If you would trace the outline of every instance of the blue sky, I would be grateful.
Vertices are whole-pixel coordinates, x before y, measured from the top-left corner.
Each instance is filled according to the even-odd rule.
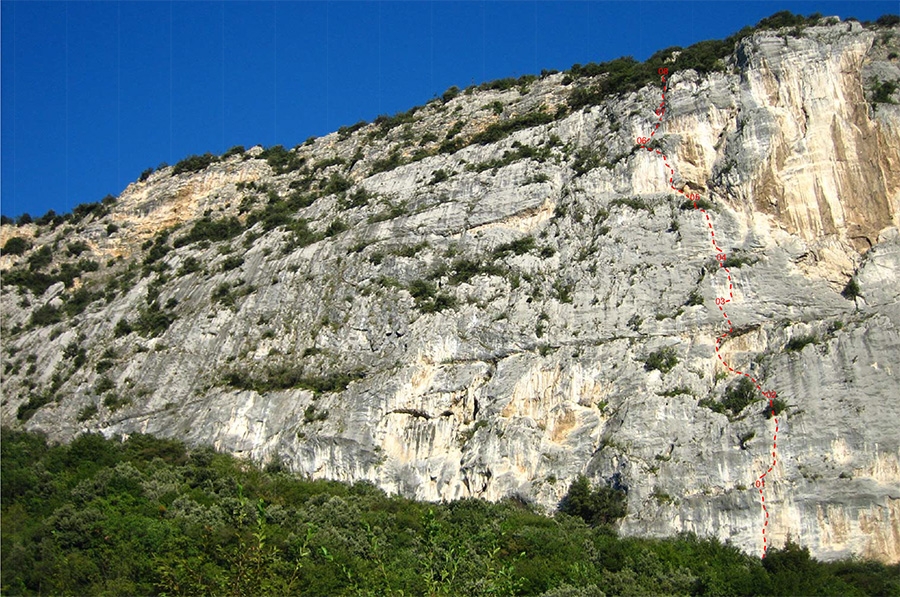
[[[1,212],[9,216],[69,211],[75,205],[118,194],[146,168],[165,162],[172,164],[191,153],[221,153],[233,145],[294,145],[346,125],[419,106],[453,85],[463,87],[474,83],[629,55],[642,60],[660,48],[726,36],[779,10],[873,20],[882,14],[899,12],[897,1],[813,2],[668,1],[611,2],[379,2],[242,2],[238,1],[68,2],[3,1],[0,5],[0,56],[0,157],[2,161]]]

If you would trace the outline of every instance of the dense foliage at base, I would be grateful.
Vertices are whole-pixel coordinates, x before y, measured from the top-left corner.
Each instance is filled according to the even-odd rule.
[[[421,503],[386,495],[371,485],[301,480],[272,463],[264,468],[203,448],[188,451],[181,443],[136,434],[122,442],[85,434],[67,446],[49,447],[41,436],[2,429],[2,594],[309,595],[545,595],[549,596],[679,594],[713,595],[790,594],[869,595],[900,594],[900,569],[871,562],[820,563],[795,544],[773,551],[762,561],[721,543],[688,535],[666,540],[620,538],[600,520],[592,527],[580,518],[560,513],[550,519],[517,500],[494,504],[472,499],[443,504]],[[580,478],[566,503],[571,511],[595,514],[590,501],[618,502],[614,495],[592,489]]]

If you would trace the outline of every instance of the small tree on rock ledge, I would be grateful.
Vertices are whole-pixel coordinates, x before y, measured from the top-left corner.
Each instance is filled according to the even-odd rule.
[[[611,524],[626,514],[626,493],[622,490],[604,486],[592,487],[589,480],[583,475],[579,475],[572,483],[566,495],[559,504],[559,511],[569,515],[581,518],[592,527]]]

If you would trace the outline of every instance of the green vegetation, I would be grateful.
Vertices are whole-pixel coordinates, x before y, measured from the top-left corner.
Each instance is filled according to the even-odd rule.
[[[346,389],[351,382],[362,378],[366,375],[361,370],[333,373],[325,375],[315,376],[308,375],[301,369],[284,366],[279,366],[266,370],[261,377],[254,378],[244,372],[232,371],[226,375],[225,383],[232,387],[245,390],[253,390],[261,393],[289,389],[304,389],[312,391],[316,396],[326,393],[338,392]]]
[[[154,302],[140,311],[137,321],[131,325],[132,329],[141,335],[150,338],[156,337],[165,332],[168,328],[177,318],[175,314],[161,308],[157,302]],[[116,332],[118,335],[118,327]]]
[[[841,293],[843,297],[849,300],[854,300],[861,295],[859,285],[855,278],[851,278],[848,282],[845,287]]]
[[[648,84],[659,83],[658,68],[668,68],[670,72],[692,69],[701,74],[725,70],[724,59],[734,51],[737,43],[757,30],[792,27],[796,35],[806,26],[818,23],[822,15],[816,14],[805,17],[783,11],[761,20],[755,27],[747,27],[723,40],[708,40],[699,42],[686,48],[670,47],[657,52],[642,63],[629,56],[619,58],[601,63],[575,64],[566,73],[564,84],[587,78],[593,78],[591,84],[576,86],[571,93],[567,102],[570,109],[575,110],[599,104],[608,97],[633,92]]]
[[[225,272],[230,271],[239,267],[244,264],[244,258],[239,255],[230,255],[222,262],[221,267],[222,271]]]
[[[572,164],[572,168],[576,176],[581,176],[598,167],[603,163],[601,158],[597,152],[591,148],[587,147],[583,147],[576,152],[574,160]]]
[[[570,516],[581,518],[584,522],[593,527],[611,524],[626,514],[626,493],[622,490],[604,486],[592,487],[588,479],[580,474],[571,484],[566,495],[559,504],[559,511]]]
[[[700,292],[696,289],[692,290],[684,304],[686,306],[695,306],[704,304],[703,298]]]
[[[751,403],[759,399],[758,390],[755,383],[745,376],[741,376],[737,381],[728,387],[720,401],[715,401],[707,398],[700,401],[699,405],[710,409],[721,414],[729,414],[733,417],[738,415],[742,411]]]
[[[230,148],[224,153],[222,154],[221,158],[224,159],[237,155],[242,155],[246,152],[244,146],[240,145],[235,145]]]
[[[21,237],[11,237],[4,245],[2,249],[2,254],[15,255],[21,255],[31,248],[32,243],[26,239]]]
[[[375,174],[390,171],[405,164],[399,150],[395,149],[388,156],[388,157],[376,160],[372,163],[370,174]]]
[[[409,110],[404,112],[399,112],[392,116],[382,115],[378,116],[374,122],[379,128],[377,136],[384,137],[394,128],[401,126],[401,125],[414,122],[414,115],[420,108],[414,107]]]
[[[82,241],[78,241],[67,244],[66,250],[68,255],[76,257],[80,256],[82,252],[89,250],[89,247],[86,242]]]
[[[447,180],[451,176],[443,169],[439,169],[432,172],[432,178],[428,184],[433,185]]]
[[[783,399],[777,397],[769,401],[764,409],[764,413],[767,418],[771,418],[780,414],[787,409],[788,405]]]
[[[84,422],[92,418],[98,414],[98,406],[92,404],[80,409],[77,419],[80,422]]]
[[[29,323],[30,327],[39,327],[51,325],[62,321],[62,314],[60,310],[48,303],[34,310],[31,315]]]
[[[740,268],[745,265],[751,265],[757,262],[759,258],[740,252],[738,249],[732,252],[727,254],[722,266],[729,269],[736,268]]]
[[[322,422],[326,420],[328,416],[328,410],[319,410],[313,405],[309,405],[304,411],[303,419],[304,423]]]
[[[609,204],[610,207],[622,206],[626,206],[634,210],[649,210],[653,209],[640,197],[626,197],[624,198],[617,198],[612,200]]]
[[[30,395],[28,401],[18,407],[16,415],[17,419],[23,422],[27,421],[41,408],[45,405],[53,401],[54,397],[49,393],[45,393],[41,394],[34,394]]]
[[[200,171],[205,169],[218,160],[218,158],[210,153],[200,155],[191,155],[176,163],[172,171],[173,176],[183,173],[191,173]]]
[[[359,120],[356,124],[348,126],[341,126],[338,130],[339,140],[346,140],[355,132],[366,126],[368,123],[363,120]]]
[[[299,156],[296,151],[291,151],[286,149],[281,145],[276,145],[266,149],[260,153],[258,157],[266,160],[267,164],[272,168],[275,174],[283,174],[298,170],[305,164],[305,159]]]
[[[819,340],[816,334],[801,335],[796,337],[792,337],[785,345],[785,350],[789,352],[800,352],[806,346],[810,344],[816,344]]]
[[[204,240],[212,242],[218,242],[228,240],[237,236],[243,232],[244,227],[235,217],[231,217],[216,219],[211,219],[208,215],[196,221],[189,232],[185,235],[176,239],[173,244],[176,248]]]
[[[346,209],[364,207],[368,205],[370,200],[376,195],[368,191],[362,187],[358,187],[357,190],[350,194],[341,201],[340,205],[342,209]]]
[[[334,171],[331,175],[328,181],[323,188],[323,194],[325,195],[341,193],[348,190],[352,187],[352,182],[339,173]]]
[[[676,594],[707,595],[891,595],[900,591],[900,567],[865,561],[818,562],[796,543],[770,549],[764,561],[715,540],[686,535],[668,539],[619,538],[603,521],[616,518],[618,499],[577,481],[565,505],[576,513],[545,517],[519,499],[493,503],[472,499],[432,504],[390,497],[366,482],[351,485],[327,481],[307,481],[289,474],[277,459],[264,468],[205,448],[188,449],[178,442],[133,433],[125,442],[86,433],[67,445],[49,446],[42,436],[2,428],[0,442],[2,453],[2,588],[6,594],[225,595],[475,595],[536,595],[552,596]]]
[[[520,255],[527,253],[536,248],[536,243],[534,237],[529,235],[525,237],[499,245],[491,252],[495,258],[503,259],[507,257],[511,254]]]
[[[674,347],[665,347],[651,353],[644,362],[644,367],[646,371],[658,370],[665,374],[675,367],[678,361]]]
[[[3,276],[3,284],[15,286],[21,290],[29,290],[36,296],[43,295],[51,285],[62,282],[67,288],[71,288],[76,278],[87,272],[95,272],[101,267],[97,262],[86,259],[82,259],[74,263],[70,262],[60,264],[59,268],[52,274],[48,274],[38,271],[48,266],[53,258],[51,248],[45,245],[28,257],[28,268],[19,267],[4,271]]]
[[[480,172],[491,169],[495,170],[524,159],[532,159],[542,163],[550,156],[552,150],[548,147],[542,147],[538,148],[522,144],[517,141],[512,144],[512,150],[504,151],[502,157],[475,164],[470,164],[466,166],[466,170]]]
[[[551,114],[540,111],[534,111],[523,115],[499,121],[490,125],[484,130],[476,135],[471,139],[470,144],[478,144],[485,145],[499,141],[517,131],[549,123],[554,121],[555,117]]]
[[[433,283],[425,280],[415,280],[406,287],[408,291],[415,301],[415,306],[423,313],[432,313],[439,312],[445,309],[456,307],[456,299],[452,295],[438,291]]]

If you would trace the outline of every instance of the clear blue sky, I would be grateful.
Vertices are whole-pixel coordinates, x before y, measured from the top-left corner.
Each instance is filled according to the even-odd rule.
[[[463,87],[474,83],[629,55],[642,60],[660,48],[726,36],[779,10],[872,20],[885,13],[898,13],[898,1],[814,2],[715,2],[670,0],[615,2],[236,2],[127,2],[1,2],[0,7],[2,53],[0,135],[2,166],[1,212],[9,216],[69,211],[75,205],[118,194],[147,167],[176,162],[191,153],[220,153],[234,145],[294,145],[349,124],[421,105],[452,85]]]

